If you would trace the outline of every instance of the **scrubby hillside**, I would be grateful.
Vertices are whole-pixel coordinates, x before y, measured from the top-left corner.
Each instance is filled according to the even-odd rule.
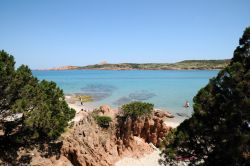
[[[187,60],[175,63],[146,63],[142,64],[136,63],[130,63],[110,64],[106,63],[84,66],[66,66],[58,67],[47,69],[48,70],[204,70],[221,69],[225,68],[230,62],[231,61],[226,59],[224,60]]]
[[[183,61],[175,63],[149,63],[141,64],[131,63],[111,64],[101,64],[91,65],[78,68],[80,69],[89,69],[116,70],[170,70],[193,69],[221,69],[223,68],[230,63],[230,60],[185,60],[187,61]]]

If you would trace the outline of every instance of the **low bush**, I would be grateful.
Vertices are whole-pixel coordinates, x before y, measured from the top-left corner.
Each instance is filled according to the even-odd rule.
[[[149,103],[142,102],[136,101],[134,102],[133,102],[123,105],[121,109],[122,109],[124,116],[126,117],[130,116],[129,117],[135,118],[143,116],[148,116],[152,113],[154,106],[153,104]]]
[[[112,123],[112,121],[111,117],[107,116],[102,116],[96,115],[95,118],[96,121],[99,126],[104,128],[108,128],[110,124],[111,121]]]

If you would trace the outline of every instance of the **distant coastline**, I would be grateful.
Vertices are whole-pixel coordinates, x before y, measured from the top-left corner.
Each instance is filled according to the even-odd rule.
[[[141,64],[137,63],[130,63],[110,64],[108,63],[83,66],[67,66],[57,67],[45,69],[34,69],[37,70],[87,70],[217,70],[225,68],[230,62],[230,60],[226,59],[222,59],[224,60],[187,60],[179,62],[173,63],[145,63]]]

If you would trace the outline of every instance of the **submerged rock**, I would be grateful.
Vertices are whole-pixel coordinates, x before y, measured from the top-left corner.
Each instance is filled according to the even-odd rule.
[[[149,92],[145,90],[141,90],[143,91],[137,91],[129,94],[129,98],[132,100],[143,101],[143,100],[147,100],[155,96],[157,96],[153,93]]]
[[[117,88],[115,86],[103,84],[89,84],[85,86],[86,87],[81,88],[83,94],[90,96],[92,96],[95,101],[99,101],[108,97],[112,95],[112,94]]]
[[[118,106],[128,103],[132,101],[130,98],[126,97],[122,97],[120,98],[114,102],[113,103],[114,105],[118,105]]]
[[[189,118],[190,116],[185,113],[177,113],[175,114],[181,117],[185,117]]]
[[[141,90],[143,91],[136,91],[131,93],[127,96],[124,96],[120,98],[114,102],[113,103],[114,105],[118,105],[118,106],[129,103],[129,102],[134,101],[142,101],[147,100],[155,96],[157,96],[153,93],[149,92],[145,90]]]

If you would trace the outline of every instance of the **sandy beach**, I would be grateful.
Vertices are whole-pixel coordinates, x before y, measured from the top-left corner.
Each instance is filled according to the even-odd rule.
[[[65,98],[70,108],[72,108],[76,110],[76,117],[72,120],[75,121],[79,121],[81,117],[81,116],[78,115],[81,114],[82,110],[84,112],[88,112],[92,111],[97,108],[99,107],[94,105],[91,102],[83,103],[83,105],[81,105],[80,101],[73,99],[73,97],[68,95],[66,95]],[[173,117],[175,118],[169,118],[165,120],[165,124],[170,127],[175,128],[183,121],[185,120],[185,118],[177,116]]]
[[[66,95],[65,97],[66,103],[67,101],[68,106],[76,111],[76,115],[75,116],[71,121],[75,122],[79,122],[87,113],[88,112],[92,111],[96,108],[94,106],[89,103],[83,103],[83,105],[81,105],[80,101],[74,100],[72,96],[70,96]]]
[[[166,119],[164,123],[168,126],[174,128],[178,127],[180,124],[181,123],[186,119],[186,118],[178,116],[173,117],[175,118],[170,118]]]
[[[160,151],[158,150],[156,150],[150,154],[144,156],[140,158],[137,158],[125,157],[117,162],[116,162],[115,166],[159,166],[158,160],[160,159]]]

